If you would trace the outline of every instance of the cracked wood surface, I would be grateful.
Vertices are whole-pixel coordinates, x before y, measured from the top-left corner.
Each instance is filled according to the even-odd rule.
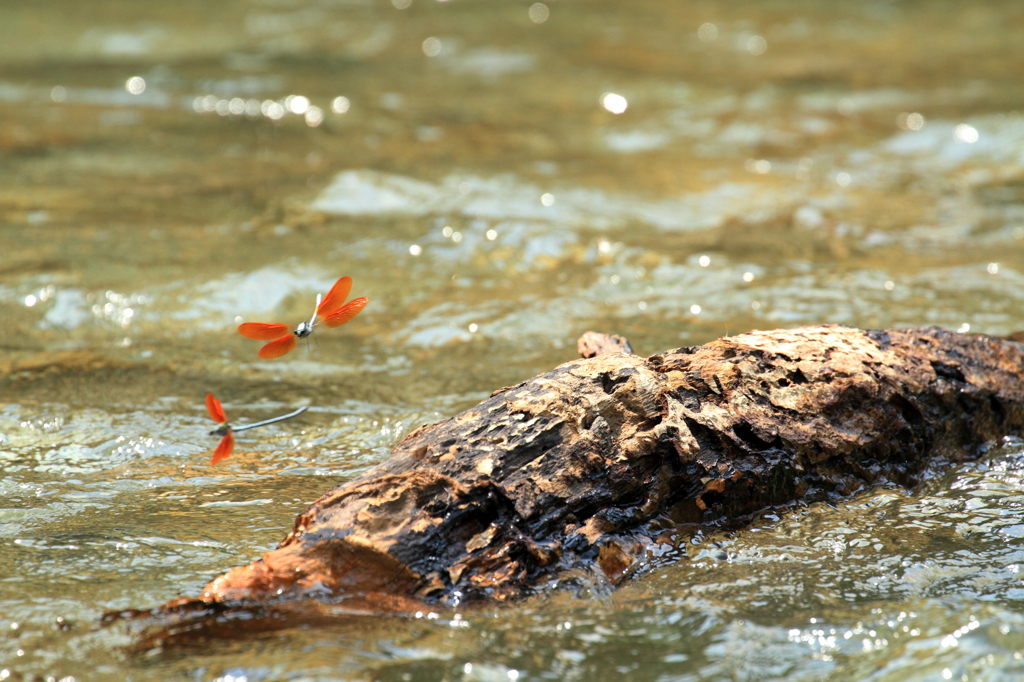
[[[837,325],[743,334],[643,358],[618,351],[574,361],[494,394],[472,409],[409,434],[380,466],[327,492],[298,517],[293,532],[263,558],[212,580],[194,605],[265,604],[308,599],[337,603],[347,599],[367,610],[405,611],[433,602],[513,599],[575,568],[617,584],[642,562],[657,542],[671,542],[682,524],[736,524],[765,507],[842,496],[883,481],[913,486],[932,460],[975,457],[982,443],[1020,430],[1024,423],[1023,345],[990,337],[958,334],[936,328],[866,331]]]

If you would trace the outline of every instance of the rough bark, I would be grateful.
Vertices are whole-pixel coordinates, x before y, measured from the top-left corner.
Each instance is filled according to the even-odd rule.
[[[570,362],[513,387],[502,389],[471,410],[409,434],[380,466],[327,492],[298,517],[293,531],[271,552],[212,581],[193,604],[261,604],[304,599],[336,603],[351,598],[355,609],[413,610],[423,602],[514,599],[571,569],[583,569],[616,584],[643,562],[655,543],[671,541],[681,525],[739,522],[765,507],[846,495],[871,484],[890,482],[912,487],[934,459],[973,457],[981,444],[1024,427],[1024,344],[982,336],[956,334],[938,328],[866,331],[833,325],[745,334],[643,358],[618,352]]]

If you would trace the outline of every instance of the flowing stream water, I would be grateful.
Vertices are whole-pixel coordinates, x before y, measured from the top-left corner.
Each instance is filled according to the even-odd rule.
[[[408,431],[471,406],[489,394],[575,357],[575,338],[588,329],[624,334],[643,355],[749,330],[829,322],[868,327],[931,325],[996,335],[1024,329],[1024,7],[1020,2],[611,0],[237,0],[173,2],[5,0],[0,15],[0,680],[382,680],[617,680],[668,682],[784,680],[1018,680],[1024,673],[1024,440],[995,442],[981,460],[939,470],[919,489],[876,488],[839,503],[765,513],[746,529],[690,537],[618,591],[553,592],[504,608],[373,618],[136,654],[125,626],[98,627],[102,613],[196,594],[215,576],[275,546],[310,500],[379,462]],[[370,306],[349,326],[318,332],[285,358],[264,362],[234,329],[241,320],[298,323],[340,275],[350,275]],[[214,392],[236,424],[310,406],[295,420],[240,434],[234,455],[213,468],[205,393]]]

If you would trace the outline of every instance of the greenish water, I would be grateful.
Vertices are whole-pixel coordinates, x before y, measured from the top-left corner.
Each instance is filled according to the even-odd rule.
[[[998,335],[1024,328],[1024,42],[1024,7],[1015,2],[529,2],[298,0],[150,3],[98,0],[71,3],[9,0],[0,7],[0,521],[0,680],[652,680],[1015,680],[1024,676],[1024,442],[1008,439],[979,461],[941,471],[919,490],[876,489],[841,504],[766,514],[746,530],[694,539],[618,591],[581,596],[555,592],[502,610],[369,619],[133,656],[125,627],[98,628],[101,613],[197,594],[212,577],[275,546],[304,507],[327,488],[382,460],[403,434],[573,357],[576,337],[588,328],[625,334],[645,354],[752,329],[830,322],[868,327],[931,324]],[[275,362],[257,359],[258,345],[233,331],[240,320],[297,322],[308,315],[316,294],[347,273],[371,303],[358,319]],[[216,440],[201,400],[212,390],[235,422],[252,421],[309,404],[301,418],[240,435],[235,454],[216,468],[207,465]]]

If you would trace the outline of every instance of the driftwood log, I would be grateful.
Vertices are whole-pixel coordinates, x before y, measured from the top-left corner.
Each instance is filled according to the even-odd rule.
[[[294,604],[345,604],[371,611],[409,611],[431,604],[516,599],[572,569],[616,584],[639,566],[659,542],[674,542],[681,529],[740,522],[766,507],[844,496],[883,481],[912,487],[932,461],[975,457],[982,444],[1024,427],[1024,344],[984,336],[958,334],[936,328],[867,331],[833,325],[739,335],[643,358],[618,351],[570,362],[513,387],[502,389],[474,408],[409,434],[380,466],[327,492],[298,517],[292,532],[262,559],[213,579],[198,599],[173,601],[163,613]]]

